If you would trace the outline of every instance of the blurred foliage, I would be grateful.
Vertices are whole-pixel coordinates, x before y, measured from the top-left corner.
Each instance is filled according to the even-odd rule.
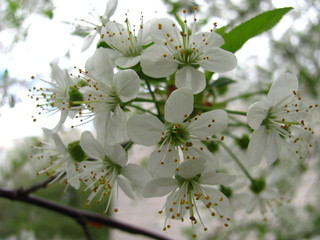
[[[62,239],[66,240],[70,239],[86,239],[82,227],[74,220],[66,216],[35,206],[19,202],[15,202],[0,198],[0,233],[1,239],[9,239],[10,236],[20,236],[22,231],[33,232],[34,239]],[[23,187],[23,189],[45,180],[47,176],[36,176],[36,171],[35,162],[31,162],[29,157],[33,151],[29,146],[40,144],[37,138],[29,138],[20,143],[16,143],[14,151],[7,153],[6,164],[0,168],[0,187],[16,189]],[[82,193],[81,188],[79,191],[70,187],[64,193],[66,185],[58,181],[46,188],[38,190],[34,195],[64,205],[79,209],[87,210],[98,213],[102,213],[105,209],[104,201],[99,204],[93,204],[89,206],[84,206],[89,193]],[[109,235],[109,229],[105,226],[93,223],[88,223],[89,230],[93,238],[99,240],[107,240]]]
[[[25,26],[24,24],[27,18],[34,14],[39,14],[47,18],[52,19],[54,15],[54,6],[51,0],[1,0],[0,5],[0,31],[7,29],[14,30],[15,34],[14,43],[20,40],[24,40],[27,35],[28,30],[28,26]]]

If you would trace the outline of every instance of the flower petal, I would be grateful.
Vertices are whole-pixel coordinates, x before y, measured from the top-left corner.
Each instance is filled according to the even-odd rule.
[[[122,166],[120,167],[124,167],[128,160],[127,153],[124,149],[120,144],[116,144],[114,145],[106,145],[104,148],[104,153],[108,158],[109,156],[110,160],[116,164]]]
[[[194,95],[195,94],[199,93],[205,89],[206,83],[205,77],[203,73],[193,67],[189,66],[185,66],[176,72],[175,78],[175,83],[178,88],[186,87],[187,88],[191,89]]]
[[[86,131],[82,133],[80,141],[80,145],[85,153],[90,157],[94,159],[96,159],[103,160],[105,155],[104,154],[104,150],[100,143],[94,138],[91,132],[87,131]]]
[[[256,102],[251,105],[250,106],[247,113],[247,117],[248,125],[253,129],[257,129],[266,118],[269,110],[270,106],[269,102],[265,100],[261,100],[261,101]]]
[[[282,140],[278,133],[276,129],[271,129],[269,132],[269,136],[266,148],[266,160],[267,166],[270,166],[278,157],[280,153],[282,144]]]
[[[173,145],[168,144],[162,148],[160,152],[156,150],[150,155],[148,163],[148,169],[157,177],[172,177],[174,174],[177,167],[179,163],[179,156],[177,151]],[[171,149],[171,151],[167,150]]]
[[[198,137],[202,137],[211,136],[215,134],[219,133],[226,129],[228,125],[228,116],[226,112],[222,110],[211,110],[213,111],[206,112],[191,119],[191,123],[188,126],[189,132],[190,130],[190,135],[193,135]]]
[[[201,62],[200,65],[201,67],[208,71],[222,73],[228,71],[229,71],[235,68],[237,64],[237,59],[233,53],[224,50],[219,48],[212,48],[205,52],[204,51],[204,56],[208,57],[208,59],[206,60]]]
[[[132,141],[133,141],[138,144],[146,146],[151,146],[156,144],[160,141],[162,136],[166,129],[162,122],[156,117],[151,115],[134,115],[128,120],[127,125],[127,130],[128,134]]]
[[[105,12],[103,16],[104,19],[108,19],[106,20],[109,21],[109,19],[114,13],[117,7],[118,1],[119,0],[109,0],[107,4]]]
[[[161,18],[155,20],[150,28],[150,32],[152,39],[157,45],[162,46],[163,46],[165,42],[169,42],[170,40],[170,45],[175,46],[181,46],[183,45],[181,41],[182,39],[180,32],[182,31],[178,28],[176,23],[172,20],[168,18]]]
[[[265,153],[266,149],[267,141],[268,137],[266,127],[264,126],[262,126],[260,127],[254,131],[252,135],[249,143],[247,153],[248,151],[248,158],[250,163],[253,164],[258,164],[261,160]]]
[[[134,197],[131,185],[130,185],[129,181],[121,176],[118,176],[117,182],[119,186],[122,190],[129,198],[134,199]]]
[[[140,56],[128,57],[122,56],[116,59],[115,64],[120,67],[123,68],[128,68],[132,67],[136,65],[140,62],[141,56],[139,55]]]
[[[267,98],[272,104],[273,106],[278,104],[284,100],[286,98],[291,95],[293,95],[293,92],[298,90],[298,81],[297,77],[290,73],[286,73],[282,75],[278,78],[278,79],[274,81],[268,93]]]
[[[144,168],[136,164],[130,164],[132,163],[128,164],[121,169],[121,174],[126,178],[133,184],[139,187],[143,187],[145,184],[151,180],[151,176],[149,172]]]
[[[148,76],[156,78],[167,77],[174,73],[179,65],[172,59],[168,57],[171,55],[171,53],[166,48],[156,45],[152,45],[152,46],[146,49],[142,54],[140,62],[142,69],[143,72]]]
[[[212,172],[210,173],[202,174],[200,180],[199,178],[199,183],[203,184],[212,185],[227,185],[232,183],[236,180],[236,176],[223,173],[212,173]]]
[[[91,45],[95,39],[98,33],[96,33],[98,32],[94,30],[93,32],[87,35],[84,39],[84,40],[81,51],[83,52],[87,50]]]
[[[145,198],[160,197],[164,196],[171,192],[178,187],[178,184],[176,180],[172,178],[157,178],[147,183],[143,190],[142,194]]]
[[[88,59],[85,65],[85,69],[91,74],[95,77],[95,79],[100,81],[103,82],[108,81],[110,85],[111,80],[112,82],[113,76],[113,64],[108,54],[108,50],[103,48],[97,48],[93,56]]]
[[[186,160],[183,162],[178,166],[179,170],[176,174],[186,179],[191,179],[197,175],[201,173],[205,170],[206,161],[204,159],[200,158],[198,159],[190,160]]]
[[[182,123],[184,119],[185,119],[192,113],[193,109],[193,105],[194,101],[192,92],[187,88],[180,88],[171,93],[165,104],[165,108],[164,115],[165,120],[171,123]]]
[[[128,69],[129,70],[124,70],[119,72],[115,74],[114,79],[114,88],[118,96],[122,102],[127,102],[133,99],[137,96],[140,86],[140,79],[138,75],[134,70]]]

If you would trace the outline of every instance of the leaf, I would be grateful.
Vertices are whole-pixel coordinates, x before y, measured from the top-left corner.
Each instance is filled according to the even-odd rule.
[[[218,92],[219,95],[222,95],[226,93],[228,89],[228,85],[235,83],[236,81],[232,79],[226,77],[222,77],[212,82],[210,85],[212,88],[216,88]]]
[[[222,48],[226,50],[234,53],[238,50],[250,39],[264,32],[269,30],[277,24],[286,13],[293,9],[292,7],[288,7],[284,8],[281,8],[268,11],[258,15],[234,28],[230,31],[224,34],[224,28],[221,29],[220,34],[224,37],[225,43]]]

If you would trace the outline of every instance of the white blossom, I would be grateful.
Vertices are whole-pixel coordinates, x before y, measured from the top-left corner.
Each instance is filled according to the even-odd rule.
[[[37,174],[41,174],[45,173],[55,178],[49,183],[51,184],[60,179],[66,181],[64,182],[79,190],[80,184],[79,179],[74,177],[77,175],[76,166],[76,162],[84,159],[75,159],[70,153],[58,134],[48,129],[43,128],[44,133],[49,139],[49,141],[43,143],[43,146],[39,147],[34,147],[43,151],[40,153],[33,156],[31,158],[42,160],[42,161],[46,160],[50,160],[50,166],[39,171]]]
[[[189,119],[190,114],[193,112],[193,95],[189,89],[185,88],[181,88],[174,91],[169,97],[165,105],[164,116],[166,123],[162,123],[157,117],[150,115],[135,115],[128,120],[127,130],[129,136],[135,143],[146,146],[160,145],[151,155],[149,161],[149,168],[156,176],[172,176],[175,171],[175,167],[179,162],[179,151],[181,150],[187,159],[194,159],[199,156],[212,157],[211,153],[207,149],[201,141],[203,140],[210,141],[216,139],[212,136],[221,132],[228,126],[228,117],[226,112],[221,110],[214,110],[203,113]]]
[[[123,105],[136,97],[139,91],[140,85],[140,79],[136,72],[129,69],[120,71],[115,74],[113,72],[113,65],[106,49],[99,48],[87,62],[85,76],[88,85],[82,89],[84,96],[84,101],[91,113],[79,113],[84,117],[94,117],[98,135],[98,139],[105,140],[104,135],[108,135],[107,142],[117,142],[119,143],[128,140],[126,132],[126,125],[127,119],[123,109]]]
[[[164,208],[165,213],[167,217],[164,226],[163,231],[170,227],[170,223],[171,219],[184,221],[184,216],[188,211],[192,225],[200,222],[206,232],[207,228],[200,215],[200,203],[210,212],[211,216],[217,216],[224,224],[227,228],[231,220],[232,211],[227,197],[213,186],[219,185],[226,185],[232,183],[235,179],[235,177],[224,173],[216,173],[215,169],[207,165],[207,162],[201,158],[195,160],[187,160],[183,162],[178,166],[178,170],[174,177],[167,177],[157,178],[147,183],[143,190],[143,196],[147,198],[156,197],[160,197],[168,195]]]
[[[271,165],[278,157],[284,143],[290,140],[293,144],[297,144],[302,141],[300,138],[295,136],[295,131],[298,127],[301,130],[312,133],[311,128],[307,128],[300,112],[308,112],[312,106],[305,108],[301,105],[301,99],[297,96],[298,84],[298,80],[294,75],[287,73],[280,76],[272,85],[266,98],[260,101],[253,103],[249,108],[247,116],[249,126],[254,129],[248,148],[248,155],[251,163],[258,164],[265,155],[267,165]],[[294,151],[299,154],[298,150]]]
[[[136,34],[135,26],[131,26],[131,25],[127,17],[125,21],[126,27],[121,24],[117,22],[108,22],[102,30],[101,33],[101,40],[106,42],[111,49],[107,49],[110,55],[114,60],[116,65],[122,68],[128,68],[132,67],[136,65],[140,62],[141,56],[142,51],[144,46],[151,44],[151,40],[149,36],[146,32],[149,24],[144,24],[141,16],[141,23],[139,27],[138,34]]]
[[[157,78],[164,77],[168,77],[175,72],[175,83],[178,88],[185,87],[190,88],[194,94],[201,92],[205,89],[206,83],[204,73],[197,68],[200,67],[207,71],[216,72],[225,72],[231,70],[236,66],[237,60],[233,53],[224,50],[220,48],[224,43],[223,38],[213,31],[209,32],[196,32],[195,23],[190,31],[186,21],[182,30],[177,26],[175,22],[167,18],[163,18],[155,20],[150,29],[151,37],[155,44],[146,49],[142,54],[141,63],[142,70],[146,75]]]
[[[111,202],[111,196],[113,196],[115,191],[120,187],[125,194],[130,198],[134,198],[133,192],[131,186],[132,184],[139,187],[143,187],[146,182],[150,179],[149,173],[141,167],[135,164],[126,163],[128,160],[127,153],[120,144],[108,145],[107,144],[103,145],[94,138],[90,132],[86,131],[81,136],[80,144],[85,153],[89,156],[89,160],[79,163],[78,167],[82,172],[79,176],[87,185],[84,191],[91,189],[92,191],[87,200],[88,205],[97,195],[100,195],[98,201],[99,203],[103,197],[108,196],[105,212],[106,212]],[[116,208],[115,211],[119,211]]]

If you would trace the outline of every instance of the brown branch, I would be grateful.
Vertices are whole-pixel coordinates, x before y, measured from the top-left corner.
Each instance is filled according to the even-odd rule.
[[[9,199],[13,201],[18,201],[23,202],[50,210],[70,217],[80,223],[84,230],[87,236],[88,240],[90,239],[89,233],[87,227],[87,222],[92,222],[104,225],[110,227],[118,229],[132,234],[138,234],[146,236],[154,239],[161,240],[171,240],[166,237],[145,229],[127,224],[109,217],[103,216],[99,214],[70,207],[59,204],[48,200],[31,195],[29,195],[30,189],[39,189],[35,187],[30,187],[26,195],[26,190],[18,189],[20,190],[7,190],[0,188],[0,197]],[[41,184],[36,185],[40,186]]]

